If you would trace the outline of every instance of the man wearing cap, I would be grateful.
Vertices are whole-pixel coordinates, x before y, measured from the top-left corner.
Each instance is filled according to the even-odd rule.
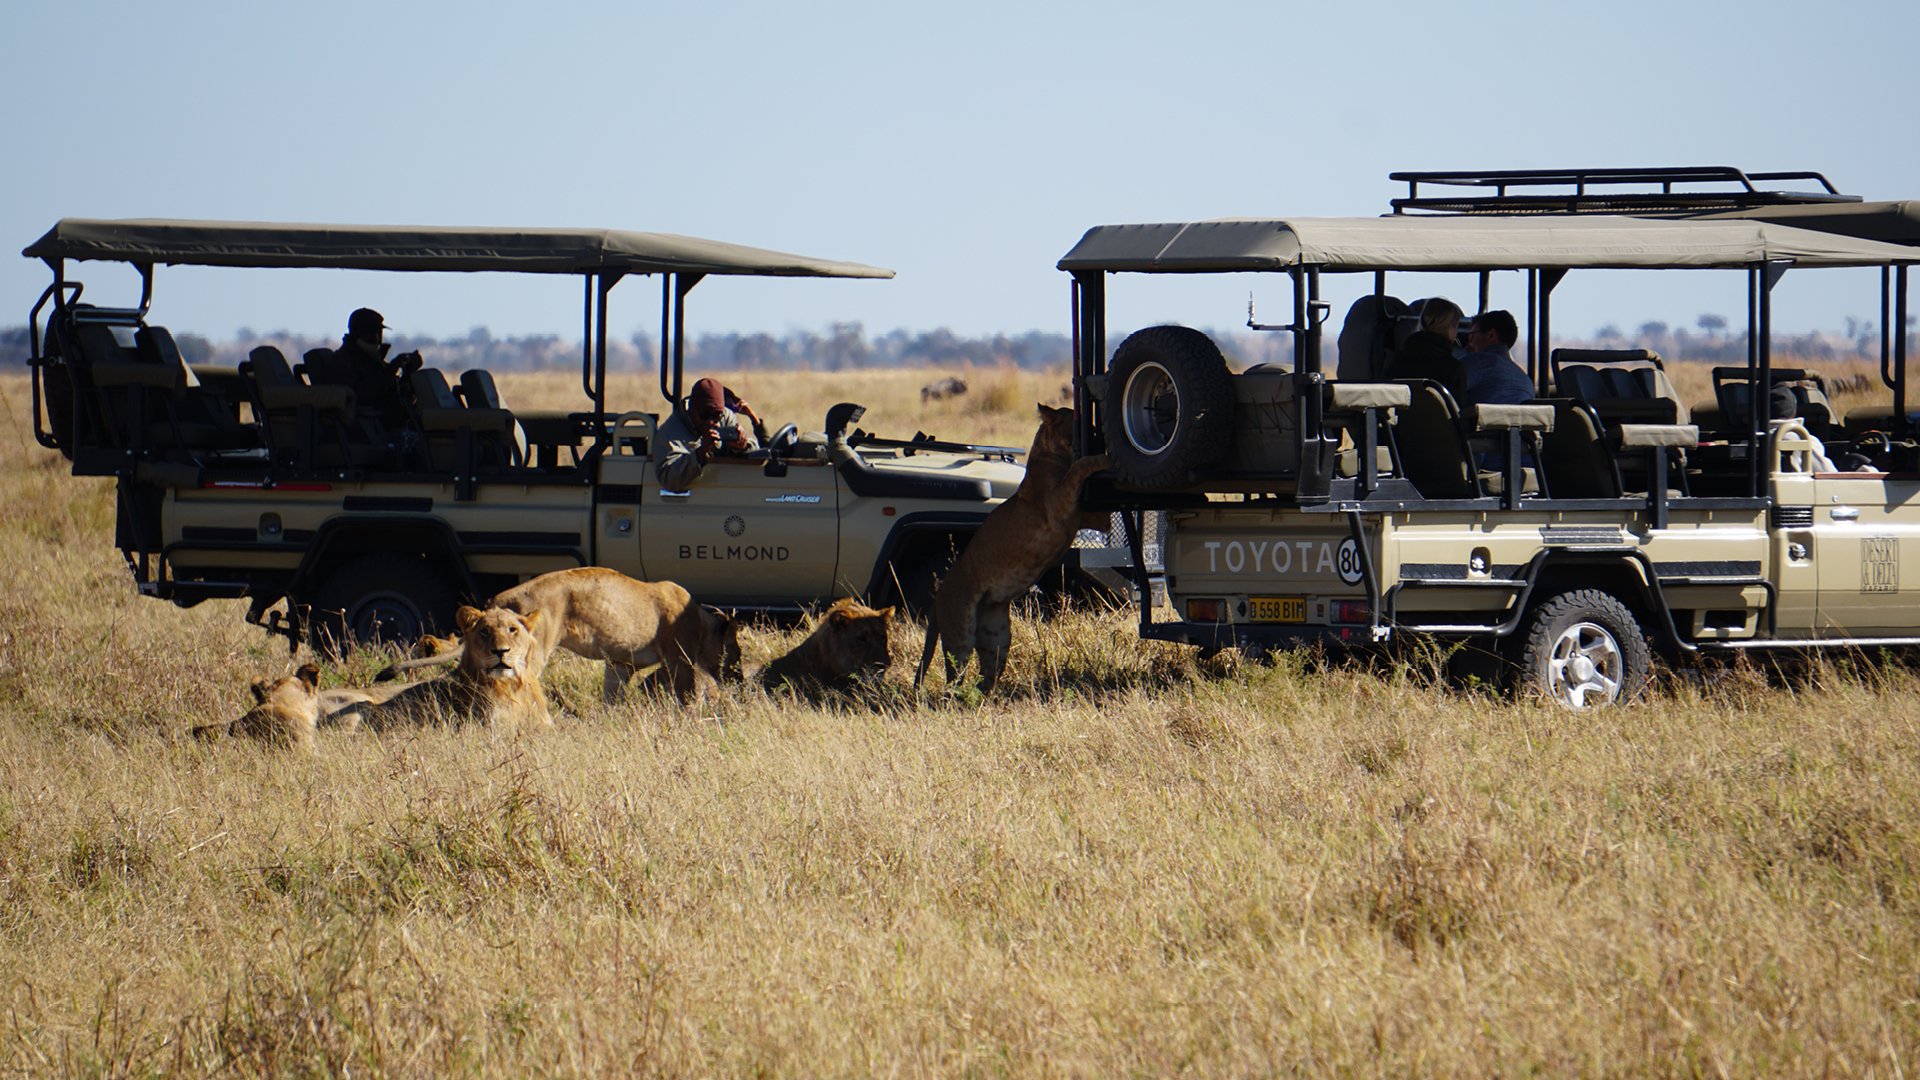
[[[374,414],[389,425],[404,426],[411,417],[401,389],[409,374],[420,368],[422,361],[419,352],[407,352],[387,361],[386,355],[390,347],[384,340],[385,325],[381,314],[372,309],[360,308],[350,315],[347,332],[326,370],[310,370],[309,374],[315,381],[348,386],[353,390],[357,410]]]
[[[1478,404],[1521,404],[1533,399],[1535,392],[1531,379],[1511,358],[1510,350],[1517,341],[1517,324],[1511,313],[1503,310],[1491,310],[1475,316],[1467,326],[1466,342],[1468,353],[1459,360],[1465,371],[1465,391],[1458,403],[1463,412]]]
[[[667,491],[687,492],[709,462],[721,454],[744,454],[759,447],[759,439],[764,437],[764,424],[747,403],[715,379],[705,378],[694,382],[685,409],[679,409],[659,428],[659,437],[669,450],[657,467],[658,480]]]

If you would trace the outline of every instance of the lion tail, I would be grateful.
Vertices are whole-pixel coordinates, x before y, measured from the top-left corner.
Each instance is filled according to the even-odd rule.
[[[445,666],[451,665],[459,660],[460,654],[458,650],[453,650],[434,656],[401,660],[384,668],[374,676],[374,682],[387,682],[398,678],[405,673],[422,667]]]
[[[940,634],[938,618],[929,612],[926,640],[913,684],[917,688],[921,685],[933,659]]]

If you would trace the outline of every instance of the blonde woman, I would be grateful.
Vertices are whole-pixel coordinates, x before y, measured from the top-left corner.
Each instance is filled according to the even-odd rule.
[[[1424,301],[1420,310],[1420,329],[1412,334],[1399,348],[1388,368],[1389,379],[1429,379],[1441,383],[1464,409],[1466,370],[1454,355],[1455,336],[1465,314],[1458,305],[1442,297],[1433,297]]]

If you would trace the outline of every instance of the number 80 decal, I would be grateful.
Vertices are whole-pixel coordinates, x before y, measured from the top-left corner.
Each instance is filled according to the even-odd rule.
[[[1363,571],[1360,553],[1357,543],[1352,537],[1347,537],[1338,547],[1336,558],[1337,571],[1342,581],[1350,585],[1361,583],[1363,576]]]

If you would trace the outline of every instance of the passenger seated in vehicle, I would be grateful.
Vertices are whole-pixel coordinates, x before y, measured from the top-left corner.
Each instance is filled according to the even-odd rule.
[[[1810,471],[1816,473],[1859,472],[1875,473],[1872,463],[1865,455],[1855,453],[1843,453],[1838,462],[1830,458],[1821,439],[1809,430],[1805,438],[1811,443],[1808,462]],[[1774,423],[1797,418],[1799,411],[1798,399],[1791,386],[1779,384],[1772,387],[1769,398],[1769,416]],[[1792,472],[1792,453],[1782,453],[1784,471]]]
[[[362,307],[350,315],[347,333],[327,364],[309,361],[308,380],[317,385],[345,385],[353,390],[357,411],[372,413],[389,426],[403,427],[410,422],[411,413],[406,395],[410,375],[422,366],[422,358],[417,351],[400,354],[390,361],[385,358],[390,347],[384,340],[385,323],[379,312]]]
[[[665,490],[688,491],[707,463],[722,454],[743,454],[758,448],[766,437],[765,425],[746,402],[713,378],[704,378],[694,383],[684,408],[676,408],[672,416],[659,427],[658,438],[668,449],[657,465],[657,477]]]
[[[1444,298],[1434,297],[1422,302],[1419,318],[1420,327],[1401,344],[1387,370],[1389,380],[1430,379],[1443,384],[1458,403],[1463,401],[1467,388],[1466,371],[1460,360],[1453,355],[1456,333],[1465,314],[1458,305]]]
[[[1463,412],[1478,404],[1521,404],[1534,399],[1535,391],[1531,378],[1511,359],[1510,352],[1518,337],[1517,324],[1511,313],[1503,310],[1491,310],[1475,316],[1467,326],[1466,344],[1469,352],[1459,360],[1465,372],[1465,393],[1455,395]]]

